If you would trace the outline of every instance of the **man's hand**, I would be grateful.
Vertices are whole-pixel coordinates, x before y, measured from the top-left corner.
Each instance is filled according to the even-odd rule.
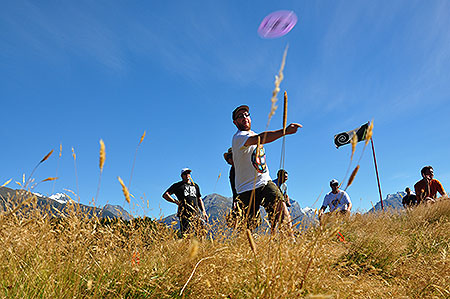
[[[204,212],[203,210],[202,215],[204,219],[206,223],[207,222],[208,222],[209,217],[208,216],[205,210]]]
[[[297,132],[298,128],[302,128],[302,125],[297,123],[293,123],[289,125],[286,128],[286,135],[293,134],[295,134]]]
[[[177,204],[179,207],[180,202],[179,204],[178,200],[174,199],[168,192],[165,192],[162,197],[169,202]]]

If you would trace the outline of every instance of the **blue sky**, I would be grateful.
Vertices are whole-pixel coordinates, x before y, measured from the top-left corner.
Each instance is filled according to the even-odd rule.
[[[97,205],[119,204],[136,214],[157,217],[174,213],[177,208],[160,197],[173,182],[179,181],[180,168],[189,167],[204,196],[214,192],[227,196],[231,195],[228,179],[228,166],[221,155],[229,148],[236,129],[231,120],[231,111],[241,103],[251,106],[252,129],[257,132],[265,131],[272,92],[284,49],[288,43],[289,48],[281,90],[289,94],[288,122],[299,122],[304,126],[298,134],[286,137],[285,167],[289,173],[289,194],[303,206],[319,208],[331,178],[343,179],[349,163],[351,147],[334,148],[333,137],[336,133],[353,129],[374,119],[374,138],[383,195],[400,191],[420,180],[420,168],[430,163],[446,189],[450,189],[450,164],[448,159],[450,115],[450,1],[248,1],[47,1],[15,1],[3,1],[0,13],[0,95],[2,111],[0,184],[12,178],[8,187],[19,188],[13,181],[21,181],[51,149],[56,152],[37,169],[33,177],[38,181],[55,176],[58,168],[58,181],[39,184],[33,191],[48,195],[68,189],[79,192],[81,202],[87,204],[95,197],[99,175],[99,139],[106,143],[106,159]],[[361,168],[353,184],[348,190],[355,210],[366,211],[379,200],[371,151],[368,146],[361,160]],[[290,33],[279,39],[262,39],[257,34],[257,28],[266,14],[281,9],[292,10],[298,15],[298,23]],[[130,191],[135,197],[132,207],[125,203],[117,176],[121,176],[128,185],[136,147],[144,130],[148,133],[138,150]],[[273,178],[280,164],[281,144],[280,140],[266,146],[269,168]],[[282,101],[268,129],[281,128]],[[71,147],[76,151],[77,187]],[[359,158],[364,143],[359,143],[355,157]],[[63,146],[62,157],[58,159],[59,145]]]

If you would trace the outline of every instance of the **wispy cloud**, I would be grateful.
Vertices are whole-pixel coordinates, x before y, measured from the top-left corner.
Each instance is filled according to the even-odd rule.
[[[173,13],[168,20],[156,14],[151,15],[152,22],[158,25],[157,29],[141,20],[132,21],[130,33],[127,39],[129,48],[140,57],[156,61],[169,72],[178,74],[195,81],[204,81],[212,78],[234,84],[245,85],[259,81],[262,72],[267,71],[268,61],[273,60],[270,51],[258,49],[254,41],[246,44],[243,34],[239,32],[241,23],[236,21],[236,17],[229,14],[225,7],[217,7],[217,3],[212,7],[204,7],[201,13],[190,7],[185,8],[182,15]],[[278,65],[282,54],[280,52],[280,58],[275,61]],[[257,40],[255,28],[255,40]]]
[[[88,7],[81,5],[74,6],[71,2],[58,2],[59,6],[48,7],[27,1],[15,1],[14,6],[8,7],[1,13],[1,18],[4,22],[5,26],[4,30],[8,32],[8,43],[12,48],[15,44],[18,52],[28,51],[23,55],[39,55],[41,60],[53,61],[61,58],[65,59],[71,55],[87,57],[108,68],[118,71],[122,70],[127,66],[120,41],[113,29],[108,27],[108,24],[99,20],[95,15],[102,7]]]

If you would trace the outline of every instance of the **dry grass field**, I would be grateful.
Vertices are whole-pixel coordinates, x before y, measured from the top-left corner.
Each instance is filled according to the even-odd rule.
[[[226,234],[217,233],[214,239],[178,238],[173,230],[148,219],[137,219],[130,222],[108,222],[85,218],[75,212],[59,220],[35,213],[3,213],[0,217],[0,297],[5,298],[255,298],[450,298],[450,199],[430,206],[420,206],[411,211],[399,213],[387,212],[374,214],[354,215],[345,220],[333,220],[321,227],[314,227],[297,234],[295,242],[280,235],[259,234],[249,237],[246,233]]]

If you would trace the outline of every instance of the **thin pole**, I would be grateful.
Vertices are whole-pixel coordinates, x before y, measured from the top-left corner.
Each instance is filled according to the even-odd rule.
[[[376,174],[378,186],[379,193],[381,205],[382,210],[384,211],[383,201],[382,197],[382,193],[380,183],[378,171],[377,164],[374,147],[373,138],[371,138],[371,144],[373,155],[374,163]]]

